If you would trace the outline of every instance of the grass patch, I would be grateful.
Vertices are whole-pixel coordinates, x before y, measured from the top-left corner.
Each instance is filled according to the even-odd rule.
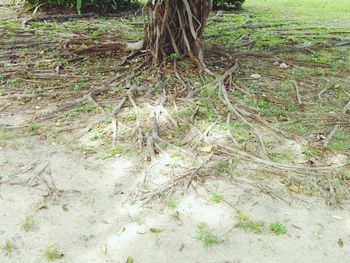
[[[121,145],[117,145],[107,150],[100,158],[100,159],[104,160],[109,158],[121,155],[127,152],[127,149],[123,146]]]
[[[8,239],[7,239],[4,244],[2,248],[3,248],[3,249],[6,254],[10,254],[13,250],[14,248],[12,242]]]
[[[27,215],[24,220],[23,224],[21,225],[21,229],[27,232],[34,229],[35,225],[35,221],[33,216],[29,215]]]
[[[93,104],[84,104],[86,105],[70,110],[67,114],[68,117],[75,117],[79,115],[81,113],[86,113],[94,111],[98,110],[97,109],[97,105]]]
[[[44,252],[44,257],[49,261],[54,261],[59,259],[63,257],[64,256],[59,250],[56,245],[50,243]]]
[[[170,209],[176,209],[178,207],[179,201],[176,199],[172,198],[168,198],[164,200],[166,207]]]
[[[202,223],[197,225],[197,230],[195,238],[196,239],[202,242],[205,247],[208,247],[213,245],[218,244],[222,242],[219,237],[219,235],[214,232],[214,230],[208,228],[208,227],[206,223]]]
[[[215,192],[211,194],[210,200],[215,203],[219,203],[223,200],[223,196],[222,194],[218,192]]]
[[[286,234],[287,230],[286,232],[286,227],[281,223],[277,221],[270,224],[270,230],[277,235],[281,235]]]
[[[246,215],[240,214],[238,214],[236,218],[237,218],[238,221],[237,222],[235,225],[236,228],[239,228],[244,230],[248,232],[252,232],[256,234],[260,234],[262,231],[265,224],[263,221],[256,220],[251,218]]]

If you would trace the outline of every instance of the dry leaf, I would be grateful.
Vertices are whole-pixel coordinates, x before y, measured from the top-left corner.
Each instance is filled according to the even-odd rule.
[[[155,233],[159,233],[163,231],[162,229],[154,228],[150,228],[150,230],[149,228],[150,232]]]
[[[132,257],[128,256],[127,261],[126,259],[126,263],[134,263],[134,259],[133,261]]]
[[[207,146],[199,148],[199,151],[204,152],[208,152],[206,153],[212,152],[212,148],[214,147],[211,146]]]
[[[288,190],[289,189],[291,192],[298,193],[296,194],[300,193],[300,189],[298,187],[294,186],[289,186]]]
[[[339,239],[338,242],[339,247],[342,248],[344,247],[344,243],[342,239]]]

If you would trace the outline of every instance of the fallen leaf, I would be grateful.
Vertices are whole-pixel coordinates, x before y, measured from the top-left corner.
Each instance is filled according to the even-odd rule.
[[[186,244],[182,243],[179,249],[180,253],[185,247],[185,245]]]
[[[102,245],[102,253],[105,254],[107,253],[107,249],[106,245]]]
[[[298,193],[296,194],[300,193],[300,189],[298,187],[294,186],[289,186],[288,188],[291,192]]]
[[[128,256],[127,261],[126,259],[126,263],[134,263],[134,259],[133,261],[132,257]]]
[[[261,78],[261,75],[257,74],[254,74],[250,75],[250,79],[251,78],[256,80]]]
[[[285,69],[289,68],[289,66],[285,63],[281,63],[279,66],[280,68]]]
[[[332,217],[339,220],[343,220],[344,218],[340,216],[335,215],[331,215]]]
[[[342,248],[344,247],[344,243],[342,239],[339,239],[338,242],[339,247]]]
[[[214,147],[211,146],[207,146],[199,148],[199,151],[204,152],[212,152],[212,148]]]
[[[162,229],[154,228],[150,228],[150,230],[149,228],[150,232],[155,233],[159,233],[163,231]]]

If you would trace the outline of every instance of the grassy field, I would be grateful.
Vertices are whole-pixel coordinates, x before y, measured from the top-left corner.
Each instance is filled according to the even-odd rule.
[[[344,21],[348,23],[348,19],[350,15],[350,2],[346,0],[339,0],[335,1],[329,0],[247,0],[243,7],[250,9],[254,9],[254,11],[262,12],[266,12],[273,16],[277,15],[282,16],[286,16],[294,19],[301,20],[305,22],[312,21],[325,22],[340,21]]]

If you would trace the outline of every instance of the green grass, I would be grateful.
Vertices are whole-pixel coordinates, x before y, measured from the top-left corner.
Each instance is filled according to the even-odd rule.
[[[21,229],[27,232],[34,229],[35,225],[35,221],[33,216],[29,215],[27,215],[24,220],[23,224],[21,225]]]
[[[256,220],[247,216],[248,215],[238,214],[236,218],[237,219],[237,223],[235,225],[236,228],[239,228],[244,230],[248,232],[252,232],[256,234],[260,234],[262,231],[265,225],[266,224],[262,221]]]
[[[30,125],[29,123],[28,130],[31,135],[38,135],[40,130],[40,125],[35,123],[31,123]]]
[[[168,198],[164,200],[164,202],[167,208],[172,209],[176,209],[178,207],[179,201],[177,199],[173,198]]]
[[[117,145],[109,149],[99,157],[100,159],[104,160],[112,157],[121,155],[127,152],[127,150],[124,146],[120,145]]]
[[[53,244],[49,244],[45,251],[44,252],[44,257],[49,261],[54,261],[59,259],[63,257],[63,254],[58,250],[57,246]]]
[[[222,242],[222,241],[219,237],[219,236],[213,229],[209,229],[206,223],[202,223],[197,225],[197,230],[195,238],[196,239],[202,242],[205,247],[209,247]]]
[[[282,235],[286,233],[287,231],[285,226],[281,223],[277,221],[278,222],[274,222],[270,224],[270,230],[277,235]]]
[[[84,104],[86,105],[70,110],[67,114],[68,117],[75,117],[79,115],[81,113],[86,113],[94,111],[98,110],[97,109],[97,105],[93,104]]]
[[[243,8],[258,10],[260,12],[266,13],[273,17],[277,15],[282,15],[281,10],[283,10],[283,15],[298,19],[305,21],[318,21],[332,20],[335,18],[338,20],[344,19],[345,20],[349,18],[350,12],[350,1],[346,0],[338,0],[334,1],[326,0],[246,0],[245,5],[244,3]]]
[[[223,199],[223,195],[222,194],[218,192],[213,192],[215,193],[212,193],[210,198],[212,202],[216,203],[220,203]]]
[[[10,254],[13,250],[14,248],[12,242],[8,239],[7,239],[4,244],[2,248],[3,248],[3,249],[6,254]]]

